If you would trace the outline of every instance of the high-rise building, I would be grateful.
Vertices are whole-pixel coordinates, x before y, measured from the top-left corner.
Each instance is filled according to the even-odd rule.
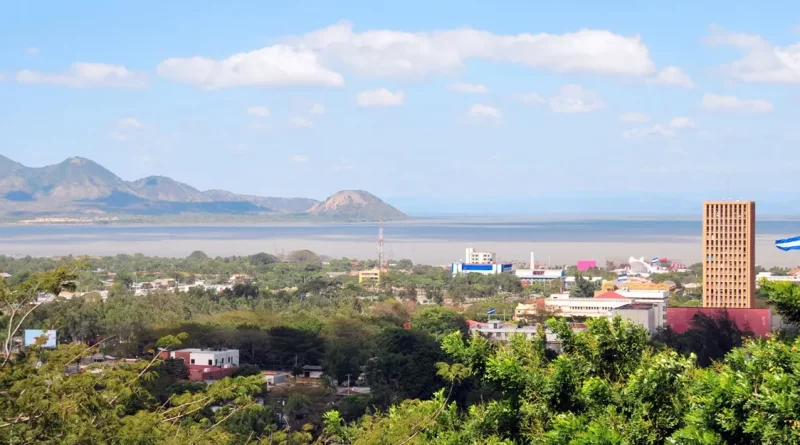
[[[753,306],[755,291],[755,203],[751,201],[711,201],[703,203],[703,307],[730,308],[749,308]]]

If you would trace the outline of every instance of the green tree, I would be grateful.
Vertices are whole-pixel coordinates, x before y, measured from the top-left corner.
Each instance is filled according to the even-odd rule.
[[[413,329],[423,331],[434,337],[435,339],[440,340],[446,335],[452,332],[459,332],[464,335],[468,335],[468,329],[465,318],[461,315],[452,310],[438,307],[431,307],[417,310],[411,314],[411,319],[410,324]]]

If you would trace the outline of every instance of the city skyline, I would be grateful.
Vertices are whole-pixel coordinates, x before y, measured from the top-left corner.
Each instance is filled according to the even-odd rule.
[[[411,212],[429,212],[449,204],[452,212],[475,211],[509,213],[520,205],[589,194],[619,198],[588,211],[625,212],[627,199],[681,198],[698,204],[708,197],[775,201],[776,209],[794,187],[796,134],[791,121],[797,98],[791,87],[800,81],[800,69],[792,62],[800,36],[793,14],[744,4],[731,11],[720,2],[675,2],[670,8],[638,4],[547,6],[510,2],[499,4],[383,4],[382,14],[366,11],[356,2],[312,3],[305,8],[242,2],[235,9],[208,2],[195,2],[191,7],[143,2],[129,5],[88,2],[77,5],[51,5],[41,10],[24,3],[9,5],[0,25],[8,32],[0,47],[0,154],[34,167],[81,155],[103,164],[127,180],[161,174],[203,189],[222,187],[238,193],[323,198],[338,189],[366,189]],[[475,179],[481,180],[466,196],[453,196],[454,190]],[[583,204],[543,206],[543,211],[576,211]]]

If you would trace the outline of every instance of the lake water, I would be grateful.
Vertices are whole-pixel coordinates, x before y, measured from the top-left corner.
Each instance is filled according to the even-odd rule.
[[[499,220],[465,218],[457,220],[419,220],[384,224],[387,258],[409,258],[418,262],[441,264],[462,259],[465,247],[494,251],[504,260],[528,260],[531,250],[536,252],[537,260],[560,264],[571,263],[579,259],[612,260],[618,261],[633,256],[640,257],[665,256],[682,260],[686,263],[699,261],[701,221],[656,219],[532,220]],[[280,253],[298,249],[309,249],[325,255],[370,258],[376,257],[377,224],[270,224],[266,225],[197,225],[189,226],[167,225],[147,226],[97,225],[12,225],[0,226],[0,253],[8,255],[111,255],[119,253],[140,253],[165,256],[184,256],[195,250],[202,250],[211,255],[246,255],[258,252]],[[777,238],[800,235],[800,221],[771,220],[757,222],[757,260],[763,264],[800,265],[800,255],[777,251],[772,244]]]

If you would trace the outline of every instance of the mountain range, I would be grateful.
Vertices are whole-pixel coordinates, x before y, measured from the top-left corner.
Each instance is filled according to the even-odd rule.
[[[132,181],[125,181],[96,162],[80,157],[73,157],[57,164],[34,168],[25,166],[0,154],[0,215],[10,218],[36,216],[111,215],[117,216],[132,215],[229,214],[247,214],[328,219],[370,221],[379,219],[392,220],[409,218],[405,214],[368,192],[360,190],[346,190],[338,192],[321,202],[310,198],[288,198],[242,195],[223,190],[211,190],[201,191],[191,186],[163,176],[152,176]]]

